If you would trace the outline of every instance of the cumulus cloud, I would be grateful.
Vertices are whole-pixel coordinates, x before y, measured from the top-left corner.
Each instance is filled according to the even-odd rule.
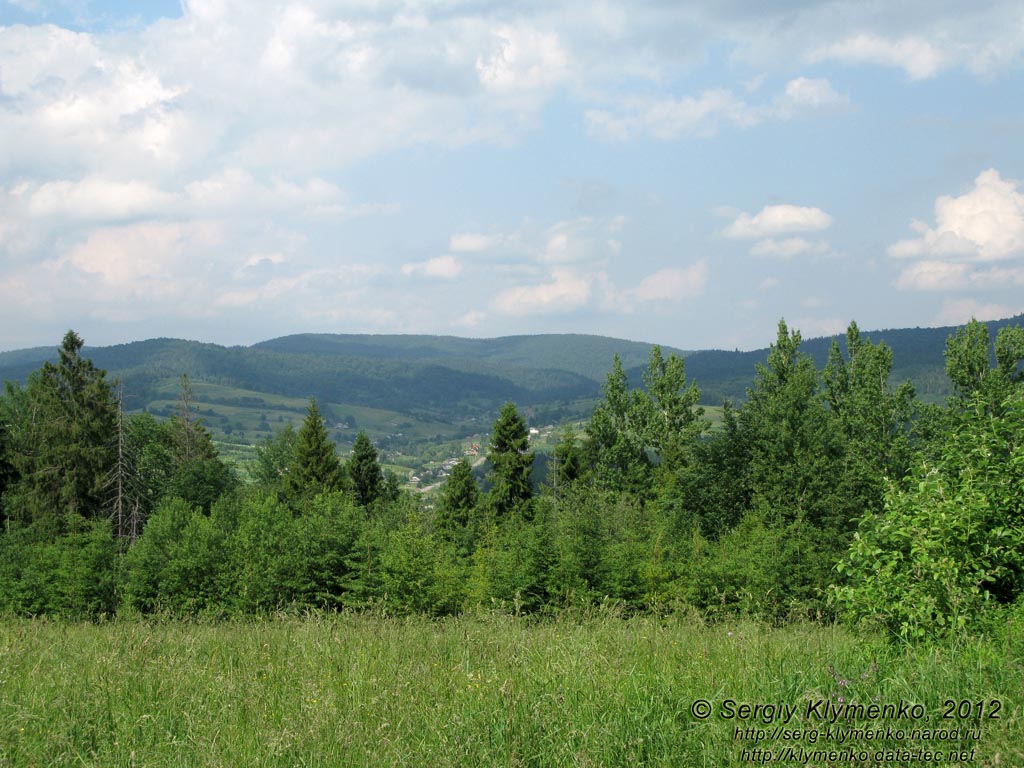
[[[592,134],[611,140],[626,140],[638,135],[649,135],[657,139],[667,141],[689,136],[702,138],[714,135],[724,123],[739,127],[749,127],[761,122],[762,117],[757,111],[725,89],[704,91],[698,97],[668,98],[649,101],[627,100],[619,114],[599,109],[588,110],[584,116]]]
[[[805,254],[818,255],[824,255],[830,251],[829,242],[822,240],[810,241],[803,238],[788,238],[780,240],[768,238],[757,242],[751,249],[751,254],[756,256],[773,257],[786,259]]]
[[[989,169],[978,175],[971,190],[959,196],[941,196],[935,202],[935,226],[914,220],[911,225],[919,237],[898,241],[889,247],[888,253],[894,259],[914,259],[912,263],[902,269],[895,283],[899,289],[921,291],[983,290],[1024,284],[1024,195],[1018,189],[1018,182],[1003,179],[995,169]]]
[[[52,297],[55,277],[70,281],[56,292],[72,305],[75,294],[133,316],[273,304],[298,296],[302,313],[349,319],[350,308],[382,322],[406,311],[412,293],[406,280],[384,298],[398,309],[386,309],[358,294],[372,278],[343,273],[344,267],[390,259],[383,272],[437,277],[440,292],[457,269],[472,273],[478,253],[535,307],[580,301],[598,305],[604,295],[656,297],[690,285],[673,266],[629,289],[613,291],[606,275],[629,248],[608,220],[579,218],[524,226],[509,235],[464,231],[437,245],[438,259],[411,263],[397,226],[380,237],[338,225],[353,218],[396,213],[387,202],[352,200],[341,182],[352,167],[397,151],[515,144],[545,122],[553,99],[568,95],[557,109],[577,110],[591,134],[610,139],[703,137],[847,108],[851,100],[817,71],[782,82],[778,75],[808,62],[840,61],[898,67],[917,80],[959,68],[988,75],[1019,66],[1024,36],[1019,3],[998,1],[965,8],[923,3],[912,13],[886,13],[858,4],[737,5],[568,1],[554,4],[358,2],[331,0],[254,4],[240,0],[184,0],[180,17],[113,25],[96,21],[75,32],[53,24],[0,26],[0,242],[6,261],[0,268],[5,297],[30,289]],[[1012,212],[996,227],[923,225],[892,254],[928,262],[1000,261],[1001,267],[968,273],[972,285],[1014,280],[1019,239]],[[783,257],[820,253],[827,244],[806,235],[828,227],[773,225],[767,209],[734,224],[762,255]],[[757,64],[733,81],[683,93],[677,88],[725,42],[732,61]],[[278,242],[277,229],[302,232],[298,246]],[[47,20],[46,3],[18,0],[21,7]],[[906,284],[928,283],[923,267]],[[116,293],[136,297],[126,311]],[[744,90],[752,70],[764,74]],[[185,286],[176,299],[157,300]]]
[[[989,169],[979,174],[975,180],[973,189],[959,197],[941,196],[935,202],[935,227],[916,221],[911,224],[920,237],[900,241],[889,247],[889,255],[898,258],[913,258],[925,256],[936,258],[964,258],[974,261],[998,261],[1024,256],[1024,195],[1018,190],[1019,182],[1003,179],[995,169]]]
[[[702,295],[708,283],[708,268],[706,260],[702,260],[688,267],[662,269],[644,278],[636,288],[631,291],[630,297],[640,302],[659,301],[669,301],[676,302]]]
[[[746,130],[770,120],[788,120],[822,110],[848,106],[849,99],[835,90],[826,78],[812,79],[801,77],[788,82],[782,94],[765,103],[751,104],[725,88],[706,90],[695,97],[639,99],[634,97],[625,99],[617,112],[604,109],[590,109],[584,115],[591,134],[610,140],[624,141],[640,135],[668,141],[689,137],[706,138],[716,135],[724,125]]]
[[[462,264],[452,255],[444,255],[421,262],[406,263],[401,268],[402,275],[413,276],[421,274],[425,276],[451,280],[459,276],[462,270]]]
[[[488,250],[495,244],[495,238],[484,234],[469,232],[453,234],[450,239],[449,249],[457,253],[476,253]]]
[[[566,268],[554,268],[551,272],[551,280],[540,284],[513,287],[500,292],[493,300],[493,306],[496,311],[509,315],[519,315],[561,313],[570,312],[587,304],[591,298],[593,278]]]
[[[897,279],[896,284],[898,288],[906,290],[935,291],[950,290],[962,287],[967,283],[969,275],[969,268],[967,264],[925,260],[916,263],[903,269]]]
[[[515,26],[504,25],[494,30],[495,45],[488,54],[477,57],[475,65],[480,81],[487,89],[502,92],[528,90],[548,87],[557,84],[567,76],[569,68],[569,56],[562,46],[557,33],[521,25]]]
[[[1015,307],[994,303],[979,302],[973,298],[944,301],[941,311],[934,317],[933,322],[940,325],[962,325],[974,318],[982,322],[1001,319],[1013,316],[1021,312],[1023,307],[1019,305]]]
[[[803,113],[844,108],[850,105],[849,97],[836,91],[828,79],[799,77],[789,81],[786,85],[783,93],[775,99],[773,115],[781,119],[791,119]]]
[[[800,232],[812,232],[824,230],[831,226],[832,217],[819,208],[786,204],[768,205],[756,214],[741,213],[723,232],[726,237],[736,239],[754,239]]]
[[[859,33],[830,44],[813,53],[811,58],[816,60],[831,59],[853,63],[867,63],[902,68],[913,80],[933,77],[950,62],[950,57],[938,47],[920,36],[911,35],[892,40],[876,34]]]

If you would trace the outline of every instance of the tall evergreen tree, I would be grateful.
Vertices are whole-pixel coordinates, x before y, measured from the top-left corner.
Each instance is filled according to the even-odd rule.
[[[46,519],[60,523],[68,514],[94,518],[103,516],[104,484],[113,467],[115,458],[117,407],[112,385],[106,381],[106,373],[81,354],[83,341],[76,333],[68,330],[59,349],[59,363],[45,363],[41,369],[31,375],[25,389],[9,388],[8,395],[13,407],[11,430],[11,459],[19,479],[9,496],[9,508],[14,516],[35,520]]]
[[[770,349],[766,364],[758,364],[754,388],[748,389],[748,401],[739,414],[739,426],[750,449],[750,463],[747,477],[752,496],[763,498],[773,510],[803,515],[818,523],[833,515],[830,484],[832,480],[829,464],[835,448],[830,439],[824,405],[818,395],[819,376],[811,356],[800,350],[801,334],[795,330],[791,333],[784,320],[779,322],[777,342]]]
[[[647,425],[653,421],[643,395],[636,391],[630,392],[628,379],[617,353],[613,360],[613,368],[608,374],[603,389],[604,398],[595,408],[587,428],[589,440],[585,443],[586,463],[600,484],[612,489],[633,491],[641,493],[650,488],[651,474],[651,463],[645,450]]]
[[[574,482],[584,474],[584,449],[572,427],[568,426],[564,431],[560,440],[553,449],[549,485],[553,494],[558,498]]]
[[[7,518],[4,511],[3,497],[8,486],[12,485],[15,478],[15,470],[11,461],[8,434],[9,429],[8,422],[9,418],[6,398],[0,396],[0,524]]]
[[[847,329],[845,360],[837,342],[833,342],[828,361],[822,375],[824,386],[823,395],[828,406],[833,435],[841,438],[844,457],[842,477],[835,478],[837,484],[846,484],[844,491],[852,515],[859,516],[866,508],[879,509],[882,501],[882,482],[885,477],[901,478],[909,468],[909,450],[908,433],[914,407],[915,392],[912,384],[905,382],[894,389],[889,382],[893,364],[893,352],[883,343],[877,345],[861,338],[858,326],[854,321]]]
[[[504,517],[532,498],[531,472],[535,454],[529,449],[529,435],[525,420],[519,414],[514,403],[508,402],[502,408],[493,428],[488,459],[492,466],[491,478],[493,483],[489,499],[497,517]]]
[[[378,453],[366,433],[360,430],[353,445],[353,451],[347,465],[348,474],[355,496],[356,501],[363,506],[368,506],[380,496],[384,487],[384,476],[378,458]]]
[[[268,437],[256,447],[256,459],[251,472],[257,483],[267,486],[279,486],[283,483],[294,457],[297,440],[297,434],[292,425],[288,425],[275,433],[273,437]]]
[[[665,470],[670,471],[690,461],[693,446],[698,438],[710,428],[710,423],[704,417],[704,409],[698,406],[701,392],[694,381],[687,384],[684,359],[672,353],[665,359],[659,345],[654,345],[650,353],[648,368],[643,377],[648,396],[636,398],[634,407],[640,411],[647,444],[656,452]]]
[[[290,496],[298,498],[342,489],[344,484],[344,473],[335,451],[334,445],[329,441],[327,431],[315,398],[310,401],[305,420],[297,435],[294,455],[287,474],[286,486]]]
[[[437,527],[439,535],[443,540],[453,542],[457,545],[460,554],[469,555],[473,551],[480,521],[476,518],[480,497],[480,492],[472,473],[472,468],[469,461],[463,456],[453,467],[441,490],[441,498],[437,510]]]

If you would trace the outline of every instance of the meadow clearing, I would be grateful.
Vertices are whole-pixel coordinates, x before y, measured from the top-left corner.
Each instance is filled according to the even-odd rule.
[[[1010,619],[984,639],[948,640],[943,645],[912,647],[832,626],[804,624],[775,628],[743,621],[706,624],[691,616],[622,617],[613,610],[597,609],[585,615],[538,619],[485,612],[442,620],[363,613],[213,620],[131,619],[91,623],[6,618],[0,622],[0,766],[723,766],[766,763],[778,765],[924,765],[931,749],[948,765],[950,752],[963,757],[958,765],[1024,766],[1024,633],[1019,620]],[[893,704],[889,712],[835,715],[838,704]]]

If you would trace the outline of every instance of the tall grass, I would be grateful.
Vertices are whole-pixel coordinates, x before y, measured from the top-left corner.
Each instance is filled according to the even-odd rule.
[[[838,628],[804,625],[773,629],[750,623],[704,626],[684,618],[623,618],[599,612],[591,616],[538,621],[499,615],[477,615],[442,621],[361,614],[199,622],[119,620],[104,625],[9,619],[0,623],[0,766],[581,766],[728,766],[740,764],[752,741],[734,738],[737,723],[719,717],[724,702],[801,704],[809,700],[854,695],[883,702],[911,701],[925,704],[933,728],[943,699],[1002,700],[1001,718],[984,722],[982,736],[962,745],[975,751],[973,765],[1024,766],[1024,632],[1017,626],[988,639],[929,649],[901,648]],[[696,698],[710,701],[716,713],[706,721],[695,720],[690,709]],[[922,747],[951,745],[919,740]]]

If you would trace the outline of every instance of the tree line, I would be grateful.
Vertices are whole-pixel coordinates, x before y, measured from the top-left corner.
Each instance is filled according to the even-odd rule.
[[[337,455],[314,399],[300,429],[284,428],[260,445],[246,483],[220,457],[195,411],[188,379],[183,376],[177,414],[166,420],[124,412],[118,386],[81,354],[82,339],[66,334],[56,363],[46,363],[21,386],[8,384],[0,403],[0,611],[91,618],[119,613],[263,612],[282,608],[355,609],[379,604],[392,611],[445,615],[480,605],[541,613],[610,600],[635,611],[694,610],[712,619],[742,613],[776,621],[806,618],[868,623],[905,639],[980,629],[1021,598],[1024,577],[1024,329],[1003,328],[992,345],[987,326],[973,321],[947,339],[946,369],[955,393],[944,405],[922,405],[910,383],[892,384],[892,350],[862,338],[854,322],[820,370],[784,321],[742,404],[724,403],[722,423],[712,427],[682,358],[653,347],[641,387],[631,387],[617,356],[584,432],[565,430],[551,457],[548,477],[537,487],[527,424],[512,402],[502,408],[491,432],[487,483],[479,485],[467,460],[460,460],[435,497],[403,491],[395,477],[383,472],[371,440],[361,432],[344,460]]]

